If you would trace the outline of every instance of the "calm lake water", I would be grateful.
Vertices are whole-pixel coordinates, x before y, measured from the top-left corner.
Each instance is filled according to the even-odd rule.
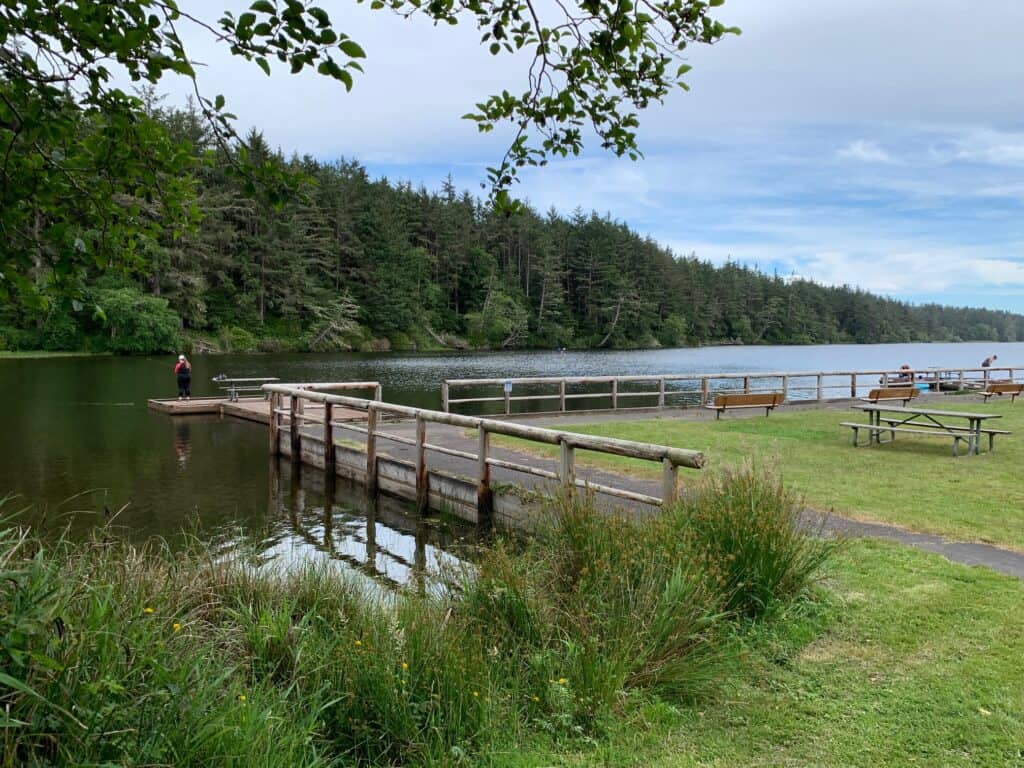
[[[359,491],[338,487],[334,499],[326,498],[315,472],[306,472],[298,484],[268,459],[265,426],[209,417],[172,418],[147,410],[147,398],[174,395],[173,356],[136,358],[64,358],[0,361],[0,400],[6,404],[4,439],[0,455],[0,495],[15,495],[2,508],[49,531],[68,526],[75,536],[85,535],[108,511],[128,534],[139,539],[154,535],[172,538],[184,530],[231,547],[244,540],[269,556],[282,559],[322,552],[342,562],[367,565],[383,579],[403,582],[416,564],[436,565],[450,545],[470,532],[443,530],[403,518],[399,509],[365,510]],[[999,364],[1024,366],[1024,343],[770,347],[725,347],[639,351],[398,354],[211,356],[194,358],[193,395],[218,394],[212,376],[273,376],[292,381],[378,380],[389,401],[438,408],[442,378],[863,369],[898,367],[977,366],[986,355],[999,354]]]

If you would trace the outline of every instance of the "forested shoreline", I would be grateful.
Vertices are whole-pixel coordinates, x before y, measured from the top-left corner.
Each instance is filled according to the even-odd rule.
[[[254,192],[252,179],[238,172],[240,150],[219,147],[196,109],[165,109],[154,99],[151,114],[188,153],[193,225],[183,230],[157,227],[137,245],[136,268],[114,272],[101,266],[83,275],[81,292],[41,306],[14,302],[0,310],[0,349],[84,350],[141,353],[172,351],[370,351],[452,348],[613,348],[725,344],[785,344],[933,341],[1024,340],[1024,316],[999,311],[909,304],[878,297],[856,289],[827,287],[805,280],[765,274],[739,264],[712,265],[693,256],[681,257],[609,216],[578,210],[570,215],[524,207],[516,213],[499,212],[445,180],[437,191],[371,177],[354,159],[328,162],[272,150],[257,131],[246,137],[246,163],[286,174],[297,191],[280,202]]]

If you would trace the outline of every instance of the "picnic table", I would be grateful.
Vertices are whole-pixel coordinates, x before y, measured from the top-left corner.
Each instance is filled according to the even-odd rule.
[[[952,438],[953,444],[953,456],[959,456],[959,442],[966,442],[968,455],[979,455],[982,435],[987,435],[989,439],[988,451],[994,450],[994,439],[997,434],[1010,434],[1009,431],[982,427],[988,419],[1000,418],[1001,414],[979,413],[881,405],[863,405],[854,407],[868,414],[868,423],[844,422],[840,425],[850,427],[853,431],[853,446],[859,446],[858,435],[862,429],[868,433],[867,445],[894,442],[897,433],[908,433],[928,436]],[[882,440],[883,433],[889,434],[889,440]]]

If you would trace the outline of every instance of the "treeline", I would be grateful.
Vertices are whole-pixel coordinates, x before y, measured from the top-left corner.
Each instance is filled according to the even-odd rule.
[[[742,344],[939,341],[1024,339],[1024,316],[1004,312],[934,305],[914,306],[846,287],[835,288],[764,273],[735,263],[717,267],[691,256],[682,258],[610,217],[578,211],[568,216],[528,208],[511,215],[494,210],[446,180],[437,191],[370,177],[357,161],[326,162],[273,152],[256,131],[247,137],[246,162],[279,168],[298,179],[299,193],[276,205],[253,193],[251,181],[237,170],[240,150],[219,148],[196,110],[153,108],[154,117],[193,154],[194,227],[183,232],[163,232],[142,243],[134,273],[99,271],[88,277],[83,295],[41,308],[13,305],[0,310],[0,348],[88,349],[143,353],[185,348],[228,351],[271,350],[425,349],[443,347],[638,347],[731,343]]]

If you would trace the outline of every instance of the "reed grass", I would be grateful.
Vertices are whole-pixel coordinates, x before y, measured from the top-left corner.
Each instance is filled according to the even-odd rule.
[[[736,660],[732,640],[740,613],[752,616],[805,590],[832,548],[797,529],[798,505],[758,469],[727,477],[649,526],[597,513],[586,497],[551,500],[551,524],[528,541],[500,540],[470,569],[449,576],[459,587],[440,595],[370,593],[330,565],[310,565],[285,572],[215,555],[199,546],[177,553],[158,543],[142,547],[106,541],[46,544],[13,527],[0,532],[0,765],[225,765],[229,766],[448,765],[482,762],[501,746],[541,732],[557,738],[587,738],[614,723],[631,691],[679,702],[707,696]],[[763,544],[739,547],[737,539],[749,533]],[[768,511],[747,520],[751,506]]]

